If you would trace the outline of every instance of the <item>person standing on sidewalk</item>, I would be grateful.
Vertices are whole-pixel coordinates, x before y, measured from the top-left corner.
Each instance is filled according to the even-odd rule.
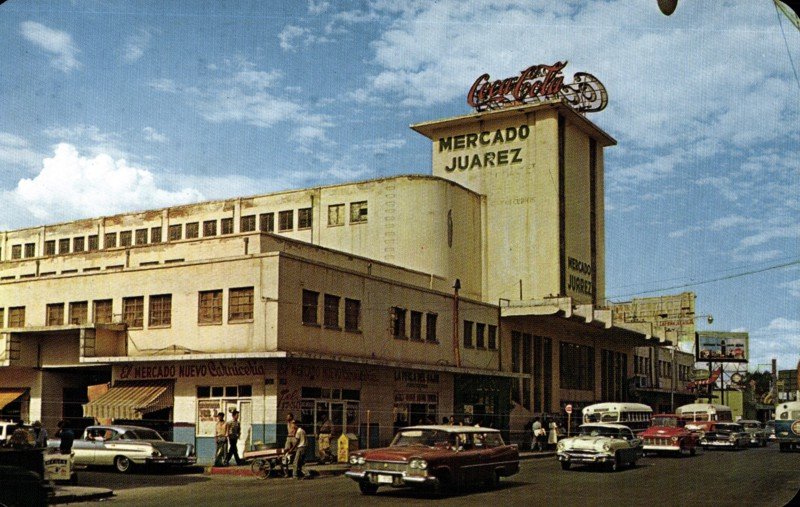
[[[544,430],[538,416],[536,417],[532,424],[532,442],[531,449],[534,451],[541,451],[545,449],[543,449],[544,435]]]
[[[558,442],[558,424],[554,419],[549,422],[548,440],[547,441],[549,449],[555,449]]]
[[[214,466],[224,466],[224,462],[226,454],[227,434],[227,425],[225,421],[225,415],[222,411],[217,414],[217,421],[215,425],[215,440],[216,448]]]
[[[293,466],[293,479],[301,479],[305,477],[305,475],[302,469],[305,459],[305,451],[307,443],[306,433],[304,429],[293,420],[291,424],[295,427],[295,435],[296,441],[295,454]]]
[[[241,425],[239,421],[239,413],[235,408],[232,412],[232,420],[227,423],[226,428],[226,434],[228,441],[228,451],[224,463],[226,467],[230,462],[231,458],[234,457],[237,465],[241,465],[242,461],[238,453],[238,440],[241,434]]]

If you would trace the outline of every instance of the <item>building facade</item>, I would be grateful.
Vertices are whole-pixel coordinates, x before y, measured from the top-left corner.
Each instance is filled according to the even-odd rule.
[[[652,334],[616,321],[604,298],[603,148],[614,144],[613,139],[561,100],[553,100],[411,126],[433,141],[433,176],[404,176],[166,208],[4,232],[0,234],[0,416],[37,420],[52,428],[61,417],[78,426],[97,420],[133,421],[154,426],[175,439],[195,443],[201,463],[213,459],[213,415],[237,408],[243,417],[243,449],[257,442],[282,445],[289,412],[312,432],[326,417],[334,422],[335,432],[353,434],[361,445],[385,444],[399,425],[438,421],[450,416],[503,429],[513,442],[523,440],[522,427],[533,415],[562,414],[564,405],[627,400],[636,365],[635,348],[651,344]]]

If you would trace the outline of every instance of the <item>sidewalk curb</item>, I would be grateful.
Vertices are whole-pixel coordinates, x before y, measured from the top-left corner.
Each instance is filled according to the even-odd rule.
[[[75,486],[66,486],[57,488],[55,494],[48,498],[48,505],[90,501],[114,496],[114,492],[110,489],[98,488],[90,488]]]

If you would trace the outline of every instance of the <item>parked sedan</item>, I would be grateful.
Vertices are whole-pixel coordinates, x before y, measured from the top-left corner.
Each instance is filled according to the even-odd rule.
[[[729,422],[714,422],[700,439],[699,443],[705,449],[714,448],[743,449],[748,447],[750,442],[750,436],[744,429],[741,424]]]
[[[398,432],[389,447],[354,452],[349,458],[350,468],[345,475],[358,483],[361,493],[365,495],[374,495],[380,486],[429,488],[438,491],[456,491],[470,485],[483,483],[491,487],[496,486],[501,478],[516,474],[519,470],[519,454],[516,446],[505,444],[498,430],[492,428],[440,425],[426,425],[403,428]]]
[[[745,431],[750,437],[749,444],[757,446],[764,447],[768,444],[769,434],[760,421],[756,420],[739,420],[738,423],[742,425]]]
[[[643,454],[643,441],[635,436],[631,429],[626,426],[615,424],[594,423],[581,425],[578,436],[565,439],[557,443],[557,458],[563,470],[568,470],[572,464],[604,466],[613,472],[627,464],[633,466]]]
[[[166,441],[155,431],[149,428],[134,426],[110,425],[108,426],[90,426],[85,429],[82,438],[75,440],[73,444],[73,464],[78,466],[99,465],[114,466],[118,472],[129,472],[137,465],[191,465],[196,463],[195,449],[193,445]],[[51,440],[48,445],[58,447],[58,440]]]

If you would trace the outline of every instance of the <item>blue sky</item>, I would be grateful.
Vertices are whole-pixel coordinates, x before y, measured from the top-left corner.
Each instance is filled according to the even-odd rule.
[[[46,2],[12,0],[0,5],[0,192],[0,228],[8,229],[196,201],[410,173],[430,173],[430,141],[408,129],[408,124],[469,113],[465,95],[477,75],[513,76],[529,65],[567,60],[566,76],[581,70],[597,75],[609,91],[609,107],[590,118],[620,142],[606,151],[607,297],[617,301],[689,290],[697,292],[697,312],[714,314],[715,324],[698,328],[750,332],[752,368],[777,356],[781,368],[795,367],[800,354],[800,86],[793,68],[800,68],[800,32],[777,14],[771,0],[684,0],[670,18],[659,13],[656,0],[553,1],[394,1]]]

